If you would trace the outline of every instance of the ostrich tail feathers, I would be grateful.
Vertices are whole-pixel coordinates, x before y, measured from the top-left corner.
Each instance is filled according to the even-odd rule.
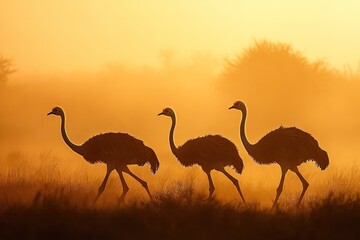
[[[159,163],[158,159],[155,152],[154,151],[154,150],[148,147],[148,161],[150,165],[151,171],[154,175],[156,173],[158,169],[160,164]]]
[[[240,158],[236,159],[235,163],[233,165],[234,170],[238,173],[241,174],[243,170],[244,167],[242,159],[239,157]]]
[[[159,167],[159,162],[152,164],[150,163],[151,167],[151,171],[154,175],[156,173]]]
[[[323,170],[327,168],[329,164],[329,160],[327,152],[321,149],[319,149],[316,160],[315,158],[314,160],[318,166],[319,166],[321,170]]]

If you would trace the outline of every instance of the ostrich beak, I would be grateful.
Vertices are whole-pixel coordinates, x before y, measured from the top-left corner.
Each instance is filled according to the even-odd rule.
[[[52,112],[50,112],[46,115],[48,116],[54,113]]]
[[[228,108],[230,109],[228,110],[233,109],[236,107],[232,106]]]
[[[162,112],[158,114],[158,116],[163,115],[165,114]]]

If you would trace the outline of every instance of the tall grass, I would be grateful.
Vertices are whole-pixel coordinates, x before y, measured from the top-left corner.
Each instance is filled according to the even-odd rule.
[[[0,238],[34,238],[76,239],[81,238],[100,239],[265,239],[328,239],[358,239],[360,232],[358,225],[360,218],[360,195],[351,197],[330,194],[326,197],[315,201],[299,209],[295,208],[280,208],[273,212],[256,204],[250,203],[247,207],[237,204],[225,203],[215,200],[205,200],[204,196],[193,191],[191,187],[177,183],[171,188],[162,193],[157,193],[155,203],[133,201],[106,208],[104,206],[100,208],[90,205],[88,199],[78,199],[76,204],[70,200],[74,194],[62,189],[36,197],[31,205],[14,204],[2,209],[0,216]]]
[[[346,172],[336,171],[323,183],[329,187],[321,194],[310,194],[300,209],[294,206],[297,194],[284,194],[278,208],[274,211],[270,211],[267,205],[260,200],[250,200],[246,207],[236,198],[227,202],[218,197],[208,200],[206,191],[201,191],[195,174],[191,174],[186,178],[171,181],[164,177],[159,180],[157,186],[153,191],[155,201],[151,202],[137,194],[129,195],[126,201],[119,203],[116,197],[120,195],[119,185],[111,182],[98,204],[92,204],[101,179],[88,175],[83,171],[67,173],[56,163],[60,160],[47,153],[38,155],[39,162],[34,161],[34,157],[21,153],[13,153],[2,159],[2,168],[0,172],[0,239],[37,239],[41,238],[52,239],[77,239],[81,238],[100,239],[265,239],[325,239],[358,239],[360,235],[360,192],[357,187],[358,171]],[[131,190],[142,188],[136,185]]]

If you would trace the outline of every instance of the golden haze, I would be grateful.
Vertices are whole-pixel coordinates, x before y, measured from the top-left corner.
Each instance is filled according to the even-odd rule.
[[[239,139],[239,123],[241,116],[240,112],[227,110],[235,99],[242,99],[247,103],[249,110],[247,129],[249,139],[254,142],[271,130],[282,124],[286,126],[296,126],[311,133],[329,153],[331,164],[327,170],[321,171],[311,163],[300,166],[304,176],[309,179],[311,186],[308,193],[317,195],[332,188],[337,188],[338,180],[333,176],[343,177],[342,172],[349,171],[357,176],[357,151],[359,122],[351,120],[360,114],[352,111],[360,101],[356,93],[359,88],[358,79],[348,80],[324,66],[320,71],[313,67],[317,64],[306,61],[285,63],[287,71],[268,72],[266,79],[262,77],[256,85],[233,76],[246,74],[247,78],[258,77],[258,70],[265,70],[268,66],[262,62],[268,60],[261,55],[269,45],[287,52],[289,59],[300,57],[287,48],[283,49],[281,44],[274,44],[266,41],[252,44],[233,64],[224,63],[223,74],[208,73],[213,63],[215,69],[217,62],[203,56],[199,61],[186,64],[175,64],[161,68],[129,68],[123,65],[112,65],[97,73],[78,73],[25,77],[29,81],[11,82],[2,89],[1,102],[1,132],[0,139],[3,163],[15,164],[26,156],[36,162],[38,157],[43,165],[47,160],[38,154],[49,156],[50,161],[55,157],[56,166],[63,177],[76,173],[81,168],[87,170],[90,177],[95,176],[101,181],[106,168],[102,165],[90,166],[80,157],[74,154],[63,142],[60,132],[60,118],[46,115],[53,106],[59,105],[65,109],[67,118],[67,130],[70,137],[75,143],[81,143],[95,134],[111,131],[127,132],[143,140],[157,152],[161,165],[159,172],[153,177],[147,168],[132,168],[139,174],[149,181],[152,188],[159,189],[164,183],[169,184],[173,181],[194,181],[200,190],[205,192],[207,188],[206,177],[198,167],[186,168],[182,167],[171,153],[168,144],[169,119],[161,118],[156,115],[165,107],[170,106],[176,110],[178,123],[175,134],[175,142],[182,145],[187,139],[206,134],[220,134],[232,140],[238,147],[245,164],[244,174],[238,175],[231,171],[240,181],[250,200],[270,201],[276,187],[280,173],[278,166],[259,166],[248,156]],[[292,74],[291,65],[296,71],[299,64],[304,74],[310,77],[314,74],[320,80],[312,79],[312,84],[299,83],[295,91],[290,80],[282,79],[279,75]],[[214,173],[218,197],[225,199],[233,199],[237,197],[232,185],[220,174]],[[285,187],[285,194],[294,194],[300,191],[301,186],[295,176],[289,175]],[[275,50],[271,59],[274,69],[279,68]],[[249,60],[256,71],[243,70]],[[359,189],[357,185],[350,185],[351,192]],[[330,84],[324,83],[322,77],[329,80]],[[141,192],[135,183],[131,184]],[[344,98],[349,100],[343,105]],[[295,81],[302,81],[300,76]]]
[[[272,201],[281,171],[275,166],[259,166],[250,159],[239,140],[239,121],[242,114],[227,109],[237,99],[247,102],[249,113],[247,132],[250,141],[255,142],[266,133],[282,124],[286,126],[296,126],[311,133],[329,154],[331,167],[322,172],[311,163],[301,166],[301,170],[310,183],[309,196],[315,196],[343,184],[344,172],[357,176],[359,149],[359,74],[356,70],[358,36],[359,16],[353,12],[358,3],[350,1],[346,4],[333,3],[315,4],[305,1],[295,8],[284,1],[275,1],[271,4],[259,0],[250,5],[244,5],[235,1],[224,1],[220,6],[215,0],[205,3],[185,1],[176,4],[172,1],[159,5],[111,1],[101,4],[96,2],[56,3],[17,0],[5,2],[1,9],[0,51],[13,59],[18,70],[0,90],[0,137],[1,163],[10,169],[15,166],[25,158],[40,164],[53,157],[37,157],[41,154],[53,156],[62,177],[71,176],[81,168],[100,181],[105,172],[103,165],[90,166],[68,149],[61,138],[59,118],[45,116],[56,105],[62,106],[66,113],[68,134],[74,142],[81,143],[95,134],[111,131],[127,132],[141,139],[156,151],[161,163],[159,173],[152,177],[145,168],[133,168],[136,172],[149,181],[150,188],[159,189],[163,183],[184,179],[196,180],[200,191],[207,192],[206,176],[197,168],[183,168],[171,154],[168,143],[169,120],[157,117],[157,113],[169,106],[175,109],[178,119],[175,142],[182,145],[187,139],[202,135],[218,133],[232,140],[238,147],[246,168],[241,176],[231,172],[240,181],[245,195],[251,200]],[[215,173],[216,194],[219,198],[237,199],[235,188],[220,174]],[[299,193],[302,185],[294,175],[288,175],[283,196]],[[274,42],[252,42],[253,38],[268,38]],[[286,45],[276,45],[277,40],[292,43],[295,50]],[[349,63],[354,71],[343,71],[342,64]],[[359,185],[350,185],[351,191],[359,191]],[[316,62],[323,56],[331,63]],[[262,55],[263,51],[273,54],[270,58]],[[224,56],[230,59],[230,64],[223,60]],[[136,183],[130,183],[141,192]]]

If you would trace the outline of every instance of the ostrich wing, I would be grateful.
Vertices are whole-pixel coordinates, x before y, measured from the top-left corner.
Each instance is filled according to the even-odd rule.
[[[144,164],[148,158],[148,152],[147,148],[142,141],[133,137],[128,134],[124,133],[107,133],[93,136],[81,146],[83,151],[83,156],[88,162],[93,163],[97,162],[120,161],[125,164],[131,164],[136,163],[140,165]],[[136,160],[136,162],[132,161]]]
[[[236,146],[232,142],[225,138],[218,135],[209,135],[197,138],[189,140],[186,143],[179,147],[179,159],[182,164],[186,166],[189,166],[194,164],[205,165],[216,162],[224,162],[228,161],[232,165],[232,160],[239,159],[238,152]]]
[[[310,134],[299,129],[294,127],[288,128],[281,127],[264,136],[259,142],[254,145],[254,149],[252,155],[255,160],[256,161],[261,164],[268,164],[281,161],[290,159],[296,163],[300,163],[307,160],[317,158],[319,154],[320,149],[318,143]]]

